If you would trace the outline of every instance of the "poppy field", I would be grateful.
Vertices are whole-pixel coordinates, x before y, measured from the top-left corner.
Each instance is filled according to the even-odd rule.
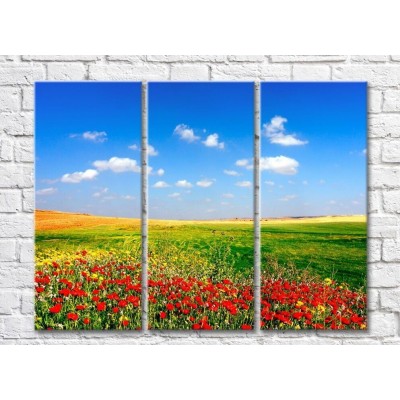
[[[139,222],[134,220],[63,214],[63,213],[37,213],[35,291],[36,329],[141,329],[141,259]],[[250,330],[254,328],[253,257],[252,221],[151,221],[152,233],[149,240],[148,269],[149,297],[148,329],[183,330]],[[362,282],[366,272],[365,237],[366,222],[336,222],[333,228],[330,222],[314,224],[278,224],[262,224],[262,235],[269,235],[269,251],[262,247],[261,329],[366,329],[366,286]],[[298,241],[292,240],[293,246],[284,254],[281,245],[294,235]],[[287,258],[296,245],[298,249],[294,262]],[[307,242],[302,243],[303,237],[307,237]]]

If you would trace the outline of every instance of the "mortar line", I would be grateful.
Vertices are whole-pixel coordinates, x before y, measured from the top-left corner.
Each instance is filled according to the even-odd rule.
[[[141,246],[142,250],[141,259],[141,297],[141,313],[142,331],[145,332],[148,330],[148,273],[147,269],[148,265],[148,175],[147,171],[148,155],[147,151],[148,135],[148,107],[147,82],[143,81],[141,94],[142,108],[141,145]]]

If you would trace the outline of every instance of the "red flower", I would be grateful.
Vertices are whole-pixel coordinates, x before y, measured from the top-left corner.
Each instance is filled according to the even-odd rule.
[[[243,324],[241,327],[242,330],[252,330],[252,326],[247,324]]]
[[[70,320],[74,321],[78,320],[79,317],[78,314],[72,313],[68,313],[67,315],[67,319]]]
[[[199,330],[201,328],[200,324],[199,324],[196,323],[192,325],[192,329],[197,330]]]
[[[97,310],[100,311],[104,311],[106,308],[106,304],[105,302],[101,302],[97,304]]]
[[[61,311],[62,307],[63,306],[59,303],[49,309],[50,312],[54,314],[59,313]]]
[[[81,304],[76,306],[76,310],[84,310],[86,307],[86,305],[83,305]]]
[[[90,323],[90,319],[89,318],[85,318],[83,321],[84,324],[86,325]]]
[[[161,313],[160,311],[160,317],[161,319],[165,319],[167,315],[166,312],[162,311]]]
[[[124,320],[122,323],[124,327],[125,325],[125,327],[129,325],[129,320]]]
[[[172,311],[174,309],[174,305],[172,303],[168,303],[166,306],[167,310]]]
[[[113,313],[118,313],[119,312],[119,308],[117,307],[115,307],[112,309]]]
[[[42,293],[44,290],[44,288],[42,287],[36,287],[36,292],[38,293]]]

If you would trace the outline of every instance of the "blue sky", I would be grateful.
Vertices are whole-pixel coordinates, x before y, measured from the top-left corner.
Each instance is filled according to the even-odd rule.
[[[169,219],[210,219],[219,218],[252,217],[253,207],[253,170],[236,165],[242,161],[251,164],[253,155],[253,102],[253,83],[149,83],[149,143],[158,155],[149,156],[149,163],[153,168],[149,178],[149,210],[150,218]]]
[[[261,163],[262,217],[366,214],[366,93],[367,83],[261,83],[262,158]]]
[[[36,184],[36,208],[72,212],[80,212],[100,215],[140,217],[140,152],[129,147],[140,143],[141,125],[141,83],[53,83],[45,82],[36,84],[35,90],[36,112],[35,116]]]

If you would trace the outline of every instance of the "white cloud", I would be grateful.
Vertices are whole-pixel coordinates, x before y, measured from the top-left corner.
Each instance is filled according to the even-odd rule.
[[[354,205],[359,205],[360,204],[359,201],[355,200],[353,200],[352,203]]]
[[[120,197],[125,200],[133,200],[137,198],[134,196],[128,195],[124,195]]]
[[[207,209],[206,212],[209,213],[213,213],[217,210],[213,209]]]
[[[234,195],[230,193],[226,193],[222,195],[224,198],[234,198]]]
[[[297,195],[287,195],[285,196],[279,200],[283,201],[289,201],[294,199],[298,197]]]
[[[320,185],[323,185],[327,182],[323,179],[321,179],[319,182]]]
[[[186,180],[180,180],[176,182],[175,185],[175,186],[179,187],[188,188],[190,188],[194,186],[189,182]]]
[[[94,197],[100,197],[104,194],[108,192],[109,189],[108,188],[104,188],[99,191],[94,193],[93,196]]]
[[[36,191],[36,194],[40,196],[44,196],[51,195],[55,194],[57,192],[57,188],[49,187],[51,188],[47,188]]]
[[[362,154],[365,155],[367,154],[367,149],[363,149]]]
[[[180,197],[181,194],[177,192],[171,194],[169,194],[168,197],[172,198],[176,198]]]
[[[180,124],[175,127],[173,134],[177,135],[181,138],[179,139],[186,141],[190,143],[200,139],[200,137],[195,135],[193,129],[184,124]]]
[[[134,150],[138,150],[138,146],[135,144],[128,146],[129,149]]]
[[[88,131],[81,134],[70,134],[69,137],[72,138],[82,138],[82,139],[96,143],[102,143],[106,141],[107,141],[107,134],[106,132]]]
[[[93,167],[94,166],[100,171],[110,170],[115,173],[129,172],[140,172],[140,167],[135,159],[125,158],[113,157],[108,160],[98,160],[93,163]]]
[[[68,183],[79,183],[82,181],[89,180],[93,180],[99,174],[98,171],[91,169],[87,169],[86,171],[82,172],[76,172],[69,174],[70,173],[64,174],[61,178],[61,182]]]
[[[266,184],[269,186],[275,186],[275,182],[271,181],[265,181],[265,185]]]
[[[201,142],[207,147],[215,147],[219,149],[224,149],[224,142],[218,142],[219,136],[217,133],[215,133],[207,136],[206,140]]]
[[[304,185],[308,185],[308,181],[307,180],[303,180],[302,184]]]
[[[328,203],[328,204],[333,205],[337,204],[338,203],[334,200],[330,200]]]
[[[221,202],[220,204],[224,206],[230,205],[230,203],[228,202]]]
[[[163,176],[165,172],[165,170],[161,168],[157,170],[156,174],[159,176]]]
[[[205,198],[205,202],[208,203],[212,202],[212,199],[210,198]]]
[[[297,169],[299,165],[297,161],[291,158],[284,156],[279,156],[275,157],[260,157],[260,169],[261,171],[265,170],[280,174],[289,175],[293,175],[297,173]]]
[[[253,184],[249,181],[240,181],[238,182],[234,185],[241,187],[251,187],[252,185]]]
[[[210,187],[214,182],[214,180],[204,179],[201,180],[197,182],[196,181],[196,185],[204,188]]]
[[[245,167],[249,165],[249,160],[247,159],[240,159],[242,160],[237,160],[235,164],[238,166],[243,167]]]
[[[148,156],[157,156],[159,154],[157,150],[151,145],[148,145],[148,151],[147,149]]]
[[[286,118],[279,116],[274,116],[270,122],[263,125],[263,131],[265,136],[269,138],[271,143],[275,144],[279,144],[285,146],[293,146],[304,145],[308,143],[308,141],[303,141],[297,138],[295,134],[287,134],[284,124],[288,121]]]
[[[227,175],[233,176],[237,176],[240,174],[236,171],[232,170],[224,170],[223,172]]]
[[[170,185],[163,181],[160,181],[156,182],[153,186],[153,188],[165,188],[170,187]]]

